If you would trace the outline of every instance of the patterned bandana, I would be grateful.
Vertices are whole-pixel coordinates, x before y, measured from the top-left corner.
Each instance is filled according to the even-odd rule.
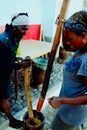
[[[81,10],[83,11],[80,11],[75,13],[65,22],[64,27],[67,28],[71,29],[73,31],[78,33],[87,32],[87,11]]]
[[[73,31],[78,33],[87,32],[87,25],[82,24],[77,22],[71,22],[67,21],[64,25],[65,28],[68,28]]]

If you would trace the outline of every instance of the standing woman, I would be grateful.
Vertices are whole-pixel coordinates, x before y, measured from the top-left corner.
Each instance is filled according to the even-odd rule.
[[[80,130],[82,129],[82,125],[87,119],[87,11],[82,10],[75,13],[65,22],[63,30],[63,38],[62,36],[63,41],[63,45],[66,50],[72,52],[74,52],[74,55],[65,63],[63,71],[63,80],[60,93],[58,97],[52,97],[48,99],[49,104],[54,108],[59,110],[58,111],[53,121],[52,126],[52,130]]]
[[[21,39],[25,34],[27,30],[29,27],[29,21],[28,14],[26,13],[20,13],[16,15],[12,18],[11,23],[10,25],[6,24],[5,29],[5,31],[4,32],[0,34],[0,110],[1,110],[5,113],[9,120],[9,126],[13,127],[14,128],[19,128],[23,126],[23,121],[18,120],[13,117],[11,113],[9,104],[9,100],[8,100],[12,93],[12,89],[10,81],[11,79],[11,74],[13,69],[18,69],[22,67],[29,66],[29,64],[26,60],[26,63],[23,62],[19,63],[15,63],[16,57],[16,52],[19,45],[19,43]]]

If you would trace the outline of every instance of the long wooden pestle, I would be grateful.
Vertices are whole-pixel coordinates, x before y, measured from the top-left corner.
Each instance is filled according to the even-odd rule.
[[[60,41],[61,34],[63,25],[64,22],[63,22],[66,12],[68,5],[68,4],[70,0],[63,0],[63,3],[61,9],[60,14],[60,16],[58,12],[58,18],[59,22],[58,22],[55,35],[54,39],[53,44],[49,58],[47,68],[45,75],[45,76],[42,88],[41,94],[38,102],[36,110],[37,108],[37,111],[40,111],[43,105],[47,91],[49,83],[49,81],[52,69],[53,62],[58,48]]]

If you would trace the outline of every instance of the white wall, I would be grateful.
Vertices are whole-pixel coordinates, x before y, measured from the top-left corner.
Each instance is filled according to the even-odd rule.
[[[41,23],[43,26],[44,31],[45,35],[52,37],[50,36],[52,36],[53,28],[53,24],[55,13],[56,0],[2,0],[0,3],[0,24],[10,23],[11,15],[17,12],[26,11],[29,13],[30,23],[30,24],[33,23],[31,24],[36,23]]]
[[[11,15],[16,13],[19,12],[24,12],[25,11],[29,13],[30,23],[34,23],[34,22],[38,23],[41,22],[42,10],[41,12],[42,8],[41,5],[42,7],[41,0],[2,0],[0,4],[0,19],[1,17],[0,24],[2,24],[8,22],[10,22],[11,16]]]
[[[45,36],[50,37],[51,36],[52,37],[54,25],[55,24],[54,21],[55,16],[56,4],[56,0],[41,0],[43,1],[42,6],[42,22],[45,35]]]
[[[83,0],[70,0],[69,7],[68,6],[67,16],[65,17],[68,17],[77,11],[82,10],[83,2]]]
[[[25,11],[29,13],[30,23],[30,24],[37,23],[41,23],[43,25],[44,35],[49,38],[53,38],[55,33],[56,25],[55,26],[55,21],[58,15],[58,11],[60,14],[60,9],[62,5],[63,0],[2,0],[0,3],[0,24],[3,24],[10,23],[11,15],[17,12]],[[67,17],[71,15],[72,13],[77,11],[78,10],[82,9],[82,4],[83,0],[70,0],[69,8],[68,9],[67,13]]]

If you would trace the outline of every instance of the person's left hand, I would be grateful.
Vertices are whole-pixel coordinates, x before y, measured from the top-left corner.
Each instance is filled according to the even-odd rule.
[[[49,97],[48,101],[51,106],[56,109],[60,107],[62,104],[62,98],[58,97],[54,97],[54,96],[50,98]]]
[[[30,57],[28,57],[26,58],[20,62],[19,61],[19,66],[24,69],[31,66],[32,61]]]

